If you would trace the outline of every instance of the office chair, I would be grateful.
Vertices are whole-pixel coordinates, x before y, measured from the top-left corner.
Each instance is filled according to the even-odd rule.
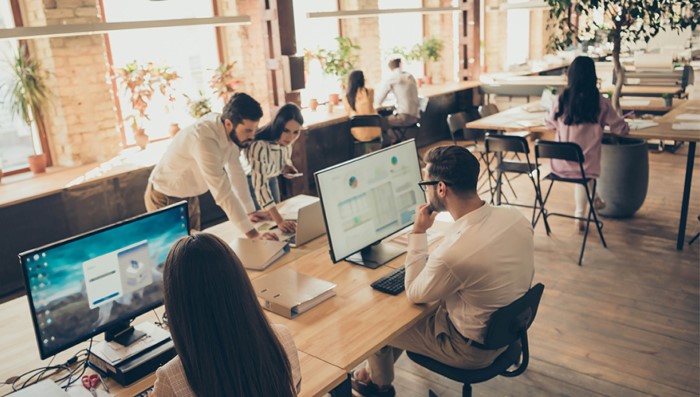
[[[471,385],[489,380],[497,376],[514,377],[521,375],[527,368],[529,361],[529,349],[527,331],[534,320],[544,288],[544,284],[538,283],[522,296],[510,304],[494,312],[489,319],[485,338],[483,344],[484,348],[493,350],[509,346],[489,367],[473,370],[468,370],[451,367],[425,356],[411,352],[406,352],[409,358],[421,366],[450,379],[462,383],[462,397],[470,397],[472,393]],[[507,370],[514,365],[519,365],[513,372]],[[434,396],[435,392],[429,391],[430,395]]]
[[[454,145],[457,145],[456,137],[460,136],[462,140],[468,141],[465,147],[481,161],[486,165],[477,179],[481,180],[486,174],[495,184],[495,178],[490,169],[486,163],[485,149],[484,145],[479,143],[479,139],[482,138],[482,134],[474,130],[466,128],[466,124],[469,120],[468,114],[464,111],[455,113],[448,114],[447,118],[447,122],[452,140]],[[477,192],[481,190],[483,186],[487,184],[487,180],[483,180],[477,188]],[[509,185],[514,194],[515,194],[509,180],[506,178]],[[493,195],[493,190],[489,192]]]
[[[390,128],[395,131],[397,135],[397,139],[396,143],[406,140],[406,136],[407,132],[411,129],[417,129],[416,137],[415,138],[417,142],[418,138],[418,133],[420,130],[421,125],[420,122],[420,115],[418,121],[410,125],[404,126],[394,126]],[[429,102],[429,98],[425,97],[419,96],[419,111],[421,115],[426,111]]]
[[[538,205],[541,209],[543,204],[541,193],[533,175],[538,171],[538,165],[530,162],[529,156],[530,150],[526,139],[518,136],[493,135],[487,132],[485,140],[485,144],[487,160],[487,164],[490,168],[490,154],[494,153],[497,159],[496,172],[496,186],[494,190],[496,198],[496,204],[501,206],[502,186],[502,176],[507,173],[524,175],[528,176],[533,186],[535,193],[535,199],[532,206],[518,203],[507,203],[510,205],[524,207],[533,209],[532,222],[533,228],[536,224],[536,216]],[[519,153],[524,155],[525,162],[519,161],[505,160],[504,153]],[[547,228],[549,228],[546,217],[543,218]],[[491,204],[494,204],[494,197],[492,194]],[[488,188],[492,188],[490,179]]]
[[[353,137],[352,138],[354,143],[352,157],[357,157],[361,155],[369,153],[376,150],[381,149],[383,142],[382,134],[374,140],[365,142],[359,141]],[[382,121],[380,115],[357,115],[349,118],[350,129],[357,127],[377,127],[381,129],[382,125]]]
[[[551,181],[547,192],[543,199],[540,211],[535,220],[534,224],[536,224],[540,216],[545,220],[545,224],[547,235],[550,235],[551,231],[546,221],[549,216],[561,216],[586,222],[578,265],[581,266],[592,216],[604,247],[607,247],[602,231],[603,223],[598,220],[597,213],[594,207],[594,201],[596,189],[596,180],[593,178],[593,189],[589,191],[588,182],[592,180],[586,177],[583,166],[584,160],[584,156],[581,148],[578,144],[571,142],[559,142],[538,140],[535,145],[535,159],[536,165],[539,165],[539,159],[544,158],[555,159],[578,162],[581,174],[581,178],[564,178],[551,173],[543,178]],[[586,218],[578,217],[566,214],[556,213],[550,213],[545,209],[545,205],[550,194],[554,182],[559,182],[580,184],[585,187],[589,208],[588,214]],[[541,192],[541,180],[538,168],[538,186]]]

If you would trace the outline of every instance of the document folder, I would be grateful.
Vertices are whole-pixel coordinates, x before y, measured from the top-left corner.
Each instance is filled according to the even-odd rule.
[[[300,314],[305,312],[326,300],[336,295],[334,290],[335,284],[306,275],[287,268],[283,268],[251,281],[257,296],[265,309],[288,318],[293,318]]]
[[[264,270],[286,253],[289,252],[289,245],[285,242],[267,240],[240,238],[229,242],[229,243],[234,252],[239,258],[246,269],[255,270]]]

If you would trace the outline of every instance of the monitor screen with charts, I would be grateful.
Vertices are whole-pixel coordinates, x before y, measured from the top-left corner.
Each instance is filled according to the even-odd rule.
[[[46,358],[71,347],[101,332],[107,331],[161,305],[163,301],[163,266],[169,250],[175,241],[189,234],[187,203],[184,202],[65,240],[26,252],[19,255],[25,279],[38,344],[41,357]]]
[[[425,195],[417,184],[422,179],[414,140],[410,140],[320,171],[315,174],[317,187],[322,204],[333,262],[337,262],[344,259],[371,267],[376,267],[405,252],[399,248],[385,244],[376,244],[383,239],[413,223],[418,205],[425,202]]]

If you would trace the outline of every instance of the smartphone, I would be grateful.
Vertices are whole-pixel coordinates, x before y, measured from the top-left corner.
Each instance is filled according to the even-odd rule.
[[[290,178],[294,178],[303,176],[303,173],[292,173],[294,174],[288,173],[290,174],[284,174],[285,177]]]

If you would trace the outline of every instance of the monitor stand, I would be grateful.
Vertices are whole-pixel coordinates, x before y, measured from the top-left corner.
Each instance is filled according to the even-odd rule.
[[[113,341],[123,346],[128,346],[142,338],[146,336],[146,333],[138,330],[131,325],[129,321],[117,324],[105,331],[105,340],[109,342]]]
[[[380,243],[366,247],[357,253],[346,258],[346,261],[373,269],[375,269],[406,252],[406,249],[389,243]]]
[[[157,326],[151,322],[144,322],[136,325],[134,331],[127,331],[125,336],[116,336],[123,341],[132,339],[135,341],[129,345],[124,345],[116,340],[110,342],[105,340],[94,345],[90,348],[89,362],[92,367],[98,370],[104,375],[109,376],[122,385],[127,385],[151,373],[174,357],[176,353],[169,332]]]

